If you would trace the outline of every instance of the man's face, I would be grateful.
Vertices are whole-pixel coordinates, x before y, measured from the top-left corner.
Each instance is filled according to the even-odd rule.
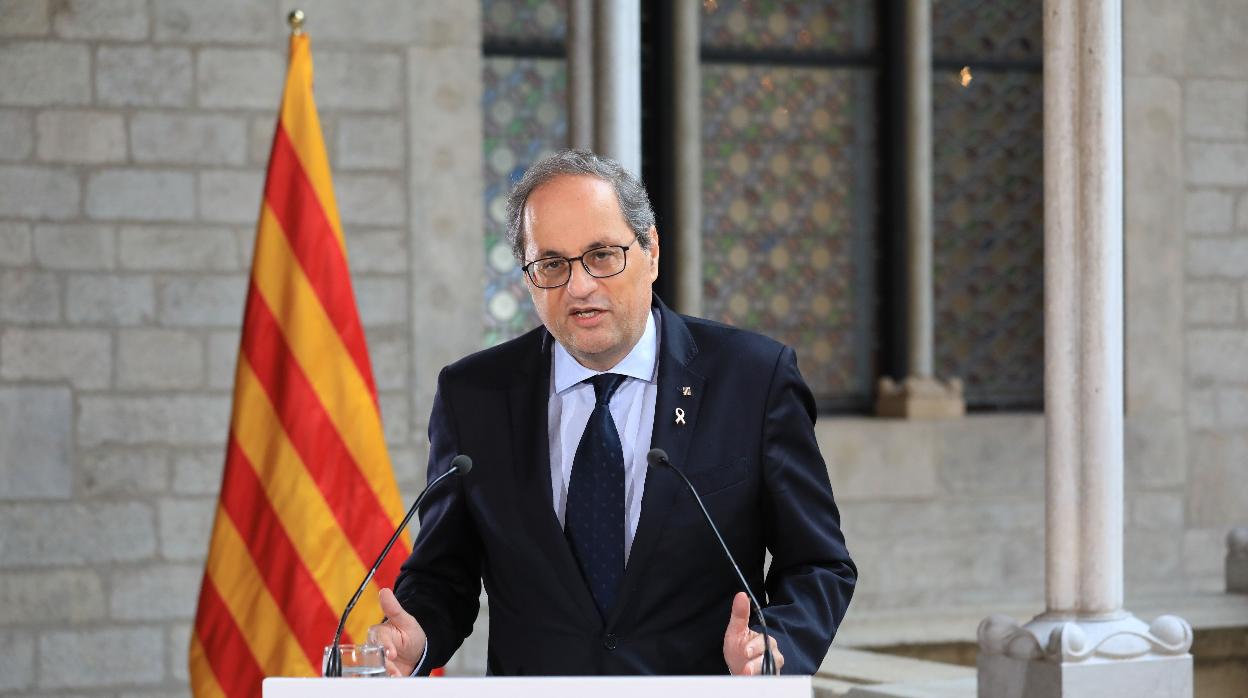
[[[561,175],[539,186],[528,197],[523,214],[526,263],[549,256],[576,257],[589,250],[606,245],[629,246],[624,272],[604,279],[590,276],[579,261],[572,263],[572,278],[562,287],[547,289],[537,287],[525,276],[536,309],[544,325],[575,359],[588,368],[601,371],[612,367],[627,355],[643,333],[651,304],[652,284],[657,277],[659,252],[657,231],[651,228],[651,249],[643,250],[624,218],[611,184],[590,176]]]

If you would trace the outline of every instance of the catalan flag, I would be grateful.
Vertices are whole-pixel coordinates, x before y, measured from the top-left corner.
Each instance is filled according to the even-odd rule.
[[[320,672],[323,647],[331,641],[341,610],[404,514],[386,450],[373,375],[348,273],[347,256],[312,89],[313,72],[308,35],[296,32],[291,38],[289,65],[260,214],[237,367],[224,474],[189,651],[191,685],[195,696],[258,696],[265,676],[317,676]],[[380,618],[377,583],[372,581],[346,628],[344,642],[364,641],[368,626]],[[411,546],[404,537],[382,565],[376,579],[394,580]]]

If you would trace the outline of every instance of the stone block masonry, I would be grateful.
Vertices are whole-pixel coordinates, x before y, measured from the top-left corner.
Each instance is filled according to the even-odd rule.
[[[33,140],[31,133],[33,122],[29,114],[15,110],[0,110],[0,161],[20,161],[26,158],[32,150]]]
[[[100,48],[96,56],[95,71],[95,93],[98,103],[109,106],[180,107],[190,105],[192,92],[192,63],[190,50],[183,48],[159,48],[148,45],[132,46],[105,46]]]
[[[86,631],[49,631],[39,638],[39,671],[42,687],[57,689],[97,689],[103,686],[158,686],[165,677],[164,656],[165,651],[164,633],[159,626],[129,626]],[[76,661],[66,661],[66,657],[73,657]]]
[[[0,166],[0,217],[25,220],[63,220],[74,218],[79,212],[82,187],[74,173],[64,168],[25,166]]]
[[[246,124],[243,118],[221,115],[174,115],[155,113],[141,113],[130,120],[130,136],[133,156],[136,162],[169,164],[182,163],[217,165],[243,165],[246,152]]]
[[[0,693],[77,696],[186,695],[189,636],[221,480],[249,265],[286,66],[288,6],[276,0],[0,0],[0,539]],[[465,309],[464,335],[414,325],[413,306],[429,293],[410,261],[425,233],[409,200],[414,175],[428,181],[438,175],[430,162],[409,163],[409,133],[427,131],[437,107],[410,96],[412,47],[453,44],[464,56],[480,54],[477,4],[387,2],[307,7],[320,109],[352,271],[374,360],[388,440],[407,496],[423,483],[423,415],[416,417],[416,402],[429,403],[433,373],[418,381],[412,369],[416,338],[435,331],[438,344],[480,345],[479,312]],[[472,177],[457,172],[453,207],[473,212],[482,199]],[[479,62],[437,66],[438,81],[479,83]],[[459,225],[465,250],[481,250],[479,225]],[[469,164],[479,160],[480,142],[459,137]]]
[[[0,46],[0,104],[7,106],[40,106],[81,105],[89,103],[91,98],[90,55],[87,46],[72,43],[37,41],[10,41]]]
[[[123,115],[116,112],[53,110],[40,113],[36,121],[37,156],[40,161],[67,163],[124,163],[127,157],[127,140]]]
[[[85,209],[89,218],[100,220],[191,221],[195,215],[193,175],[188,172],[170,169],[107,169],[88,176]]]
[[[1184,13],[1186,29],[1178,34],[1185,59],[1177,63],[1188,77],[1183,82],[1183,186],[1188,198],[1184,288],[1187,439],[1183,555],[1189,588],[1222,588],[1226,532],[1248,522],[1241,483],[1248,469],[1248,305],[1248,166],[1248,41],[1242,33],[1248,26],[1248,12],[1240,3],[1206,0],[1187,3],[1173,0],[1164,3]]]
[[[114,265],[116,232],[112,226],[91,224],[47,224],[35,226],[33,241],[36,261],[49,269],[69,269],[92,270],[112,269]]]
[[[149,21],[146,0],[68,0],[56,4],[52,12],[52,22],[54,33],[58,36],[70,39],[112,39],[126,41],[142,40],[147,37]]]

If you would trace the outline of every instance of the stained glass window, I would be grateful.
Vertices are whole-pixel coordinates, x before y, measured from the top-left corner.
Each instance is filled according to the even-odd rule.
[[[851,65],[844,58],[870,48],[875,40],[870,2],[734,2],[704,3],[702,31],[703,213],[704,314],[710,318],[757,330],[796,348],[804,377],[824,404],[862,404],[869,399],[873,384],[875,148],[874,67]],[[802,52],[818,52],[814,60]]]
[[[703,47],[730,49],[773,49],[790,53],[817,51],[869,50],[875,45],[875,25],[872,3],[866,0],[801,1],[797,0],[718,0],[703,3],[704,10],[700,29]]]
[[[529,42],[563,42],[566,36],[567,14],[566,0],[482,0],[482,34],[488,40],[513,41],[522,44]]]
[[[1041,0],[932,0],[932,33],[933,55],[943,59],[1006,60],[1039,60],[1042,53],[1042,25]]]
[[[933,7],[933,141],[935,355],[937,375],[962,377],[968,407],[999,408],[1035,407],[1043,402],[1043,167],[1042,78],[1039,67],[1041,0],[936,0]],[[965,86],[961,63],[970,69]]]
[[[483,61],[483,159],[485,222],[485,345],[492,345],[521,334],[539,324],[519,268],[506,241],[505,199],[513,184],[536,159],[567,146],[566,60],[558,55],[566,33],[567,3],[562,0],[482,0],[482,20],[486,49]]]

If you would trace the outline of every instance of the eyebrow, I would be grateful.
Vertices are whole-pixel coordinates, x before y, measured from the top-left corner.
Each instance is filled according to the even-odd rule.
[[[591,250],[603,247],[612,246],[626,246],[620,243],[615,243],[607,240],[597,239],[587,244],[581,251],[582,254]],[[559,251],[548,248],[538,252],[536,259],[541,259],[551,257],[568,257]]]

